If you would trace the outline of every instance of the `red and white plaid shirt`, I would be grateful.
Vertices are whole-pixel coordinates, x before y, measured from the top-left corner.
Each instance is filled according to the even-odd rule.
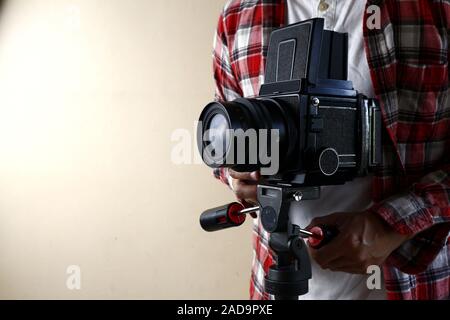
[[[381,10],[381,29],[370,30],[363,24],[366,54],[376,95],[381,102],[386,132],[384,147],[383,165],[373,178],[373,199],[376,204],[370,210],[377,214],[399,233],[416,235],[390,255],[383,268],[388,299],[441,299],[450,297],[450,243],[448,239],[450,228],[450,113],[448,62],[449,58],[450,0],[368,0],[367,6],[378,5]],[[216,82],[216,98],[220,100],[232,100],[240,96],[251,97],[257,95],[264,80],[265,60],[270,32],[285,24],[285,0],[231,0],[226,5],[219,19],[214,47],[214,74]],[[263,285],[264,274],[274,261],[268,249],[268,234],[263,230],[259,221],[255,219],[253,244],[254,254],[250,290],[251,299],[267,299]],[[215,176],[224,182],[228,183],[227,170],[215,170]],[[367,16],[361,21],[367,21]]]

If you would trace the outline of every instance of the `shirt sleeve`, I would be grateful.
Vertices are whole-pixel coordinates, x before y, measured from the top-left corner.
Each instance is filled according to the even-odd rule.
[[[407,274],[417,274],[426,270],[448,243],[450,227],[450,161],[448,152],[444,152],[429,173],[424,173],[423,177],[402,192],[379,202],[369,209],[380,217],[395,230],[401,234],[409,235],[413,237],[404,243],[391,254],[385,264],[394,267]],[[410,27],[432,35],[427,41],[434,38],[439,39],[437,33],[430,32],[435,28],[434,24],[445,23],[448,31],[448,15],[450,6],[445,2],[438,3],[422,1],[420,5],[407,1],[390,1],[368,0],[367,9],[371,5],[377,5],[380,13],[381,28],[370,29],[364,23],[364,30],[366,49],[373,82],[375,86],[375,90],[380,100],[389,101],[388,105],[392,105],[391,100],[398,104],[397,88],[404,88],[404,84],[396,81],[404,78],[396,76],[408,68],[398,69],[400,65],[414,70],[416,64],[409,64],[404,60],[405,54],[398,56],[400,50],[419,57],[427,48],[427,42],[416,42],[412,47],[401,47],[393,40],[411,34]],[[442,82],[442,88],[428,88],[427,104],[448,103],[446,98],[439,99],[435,91],[442,91],[449,84]],[[419,94],[429,84],[439,83],[439,78],[429,76],[426,81],[420,81],[408,88],[409,92]],[[398,111],[387,108],[385,119],[391,128],[396,127],[395,132],[402,132],[397,123],[392,120],[398,118]],[[440,12],[443,19],[439,22],[426,13],[435,10],[436,6],[441,6]],[[448,75],[447,66],[437,61],[443,57],[440,55],[433,58],[438,62],[434,66],[441,65],[441,75]],[[411,126],[415,131],[419,127],[423,130],[428,130],[426,126],[420,126],[419,118],[414,118],[416,126]],[[404,103],[417,103],[414,109],[423,108],[419,99],[401,102]],[[407,142],[411,145],[424,142],[411,136]],[[415,162],[408,164],[415,168],[420,164],[424,169],[430,167],[424,163]],[[448,53],[447,43],[438,41],[442,46],[440,51]],[[444,135],[439,137],[448,149],[448,138]],[[431,150],[424,149],[424,153],[430,156]],[[365,20],[369,17],[366,9]],[[422,33],[422,39],[426,39],[426,35]],[[448,110],[447,104],[442,108]],[[409,105],[409,111],[414,108]],[[410,8],[421,9],[415,11]],[[448,265],[446,261],[441,263]]]
[[[226,22],[226,15],[223,11],[220,16],[214,38],[213,53],[213,69],[215,84],[215,101],[231,101],[242,96],[242,92],[233,70],[231,62],[230,51]],[[230,179],[227,168],[218,168],[213,170],[214,177],[215,177],[231,188]]]
[[[374,205],[370,210],[378,215],[399,233],[407,235],[415,235],[412,239],[406,242],[391,254],[386,262],[404,272],[411,274],[423,272],[447,243],[450,229],[450,165],[446,165],[438,170],[427,175],[405,192],[394,196]]]
[[[240,87],[239,82],[236,77],[231,63],[229,37],[226,24],[226,15],[224,11],[220,16],[214,38],[213,59],[213,68],[215,83],[215,98],[219,101],[231,101],[242,96],[242,91]]]

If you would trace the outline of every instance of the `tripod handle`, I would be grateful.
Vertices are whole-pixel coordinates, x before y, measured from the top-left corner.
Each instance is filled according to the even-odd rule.
[[[200,217],[200,224],[202,228],[206,231],[211,232],[239,226],[245,222],[246,218],[245,209],[243,205],[236,202],[234,202],[229,204],[215,208],[209,209],[203,212]]]

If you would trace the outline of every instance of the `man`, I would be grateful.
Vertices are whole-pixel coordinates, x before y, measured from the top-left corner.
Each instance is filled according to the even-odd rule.
[[[314,17],[324,17],[326,29],[349,33],[349,80],[353,81],[355,88],[368,96],[376,96],[381,102],[385,127],[382,167],[372,177],[356,180],[343,186],[324,188],[322,200],[301,203],[292,206],[291,215],[302,226],[322,224],[338,226],[340,233],[331,243],[319,250],[310,249],[314,262],[310,292],[305,298],[318,299],[375,299],[385,295],[388,299],[442,299],[450,297],[450,245],[448,238],[450,227],[450,208],[449,204],[450,184],[450,114],[448,61],[449,55],[448,49],[450,18],[450,0],[385,0],[365,2],[361,0],[232,0],[227,3],[220,17],[215,40],[214,61],[214,73],[217,87],[216,98],[220,100],[232,100],[240,96],[250,97],[257,95],[264,78],[265,56],[271,31],[284,25]],[[267,299],[263,285],[264,274],[273,261],[267,248],[268,238],[258,220],[254,222],[254,257],[250,293],[252,299]],[[224,169],[215,171],[215,176],[231,187],[238,199],[244,202],[255,202],[258,173],[239,173]],[[382,265],[386,291],[369,291],[366,285],[366,270],[369,265]],[[367,23],[370,13],[380,13],[380,28],[369,28]]]

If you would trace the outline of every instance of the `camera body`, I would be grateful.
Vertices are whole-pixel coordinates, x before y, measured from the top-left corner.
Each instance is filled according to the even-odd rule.
[[[244,132],[249,129],[262,130],[275,130],[279,133],[276,138],[280,157],[278,169],[275,173],[265,177],[267,183],[306,187],[342,184],[366,173],[381,162],[381,133],[382,123],[379,105],[375,99],[370,99],[354,90],[352,82],[347,80],[347,65],[348,39],[347,34],[324,30],[324,19],[316,18],[281,28],[272,32],[268,49],[265,78],[265,82],[261,87],[258,97],[251,99],[240,98],[231,102],[212,102],[204,109],[200,117],[202,125],[198,132],[198,146],[205,162],[211,167],[228,167],[241,172],[263,169],[267,164],[258,159],[252,162],[250,156],[263,146],[267,146],[269,155],[274,152],[269,138],[266,143],[259,141],[255,144],[247,141],[242,149],[237,149],[239,135],[236,131]],[[205,152],[211,145],[211,140],[205,139],[205,131],[216,126],[233,132],[221,135],[226,138],[226,143],[219,143],[226,151],[208,156]],[[239,152],[244,154],[239,163],[238,158]]]

